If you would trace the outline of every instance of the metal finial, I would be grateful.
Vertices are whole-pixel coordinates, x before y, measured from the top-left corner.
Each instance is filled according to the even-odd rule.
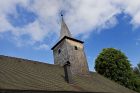
[[[63,16],[63,14],[61,13],[62,18]]]
[[[62,11],[60,12],[62,17],[64,16],[64,10],[60,10]]]
[[[64,11],[61,11],[61,20],[64,21],[63,16],[64,18]]]

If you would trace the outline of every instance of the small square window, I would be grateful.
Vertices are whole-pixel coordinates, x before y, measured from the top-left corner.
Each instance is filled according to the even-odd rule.
[[[78,50],[78,47],[76,46],[74,46],[75,50]]]
[[[59,55],[61,53],[61,49],[59,49],[58,52]]]

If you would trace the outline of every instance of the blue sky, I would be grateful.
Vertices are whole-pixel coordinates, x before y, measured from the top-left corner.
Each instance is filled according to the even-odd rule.
[[[94,61],[103,48],[107,48],[112,47],[120,50],[125,53],[131,62],[132,66],[136,66],[140,61],[140,4],[139,0],[130,1],[132,0],[126,0],[126,2],[118,0],[111,1],[111,0],[98,1],[94,0],[75,0],[75,2],[70,1],[66,0],[67,1],[59,0],[52,0],[49,2],[46,0],[38,1],[40,0],[14,0],[11,2],[10,0],[6,0],[2,2],[0,0],[0,22],[1,20],[0,27],[0,55],[4,55],[22,58],[44,62],[53,64],[53,55],[51,49],[51,47],[57,43],[59,36],[61,19],[60,14],[61,10],[65,11],[65,15],[64,18],[74,38],[84,41],[85,49],[86,54],[90,70],[94,70]]]

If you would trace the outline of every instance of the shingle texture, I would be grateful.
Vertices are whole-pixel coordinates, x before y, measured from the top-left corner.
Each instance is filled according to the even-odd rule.
[[[96,73],[91,72],[91,75],[87,76],[73,76],[74,83],[72,84],[67,83],[64,78],[64,68],[57,65],[53,65],[39,62],[23,59],[10,57],[4,56],[0,56],[0,91],[3,90],[21,90],[48,91],[63,91],[68,92],[66,91],[79,92],[102,92],[125,93],[137,93],[124,87],[102,76]],[[34,93],[32,92],[27,92],[30,93]]]

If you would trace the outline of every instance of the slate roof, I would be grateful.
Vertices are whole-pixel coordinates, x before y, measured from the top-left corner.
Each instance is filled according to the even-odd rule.
[[[63,91],[82,92],[102,92],[125,93],[137,93],[124,87],[92,71],[90,76],[78,76],[78,75],[73,77],[74,83],[75,84],[70,84],[65,81],[64,76],[64,72],[63,67],[61,67],[57,65],[55,65],[34,61],[18,58],[11,57],[5,56],[0,56],[0,90],[27,90],[42,91]]]

